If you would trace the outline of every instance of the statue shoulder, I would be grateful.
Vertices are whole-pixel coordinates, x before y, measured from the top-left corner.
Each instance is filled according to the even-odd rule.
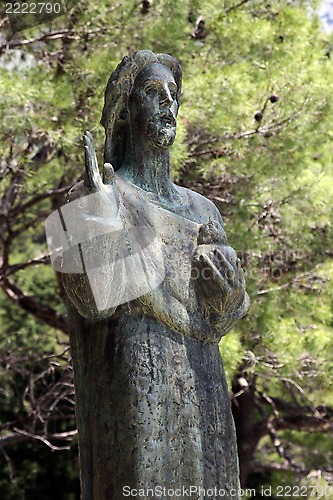
[[[191,190],[187,188],[177,186],[178,189],[180,189],[180,194],[186,195],[190,200],[192,205],[193,205],[196,218],[196,222],[200,223],[204,223],[210,220],[214,220],[220,223],[224,227],[223,219],[216,205],[209,199],[195,191]]]

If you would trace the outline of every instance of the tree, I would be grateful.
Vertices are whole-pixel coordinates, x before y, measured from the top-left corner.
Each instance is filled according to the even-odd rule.
[[[68,15],[10,38],[7,20],[2,21],[6,39],[1,46],[3,64],[0,75],[3,91],[0,105],[4,118],[0,126],[1,146],[1,280],[4,335],[27,328],[44,335],[38,349],[42,369],[45,351],[61,353],[54,339],[56,331],[67,332],[60,280],[55,280],[49,265],[42,226],[47,214],[64,203],[64,194],[82,172],[83,162],[81,135],[86,128],[94,134],[100,159],[103,145],[103,132],[99,122],[105,84],[111,71],[125,54],[141,48],[150,48],[156,52],[170,52],[182,62],[184,76],[184,88],[177,143],[173,151],[174,176],[177,181],[210,197],[221,209],[231,245],[237,249],[245,267],[252,306],[247,318],[219,344],[229,378],[238,437],[243,485],[310,484],[315,471],[321,474],[320,485],[332,484],[329,460],[329,437],[332,430],[331,360],[332,298],[332,179],[331,156],[332,66],[330,58],[330,37],[322,33],[313,9],[316,2],[278,0],[270,1],[221,1],[144,2],[120,1],[110,7],[105,1],[96,5],[87,0],[73,9]],[[13,72],[5,67],[12,64],[17,50],[27,61]],[[6,425],[2,436],[14,432],[14,426]],[[18,353],[19,343],[16,339],[11,349]],[[2,414],[7,424],[13,416]],[[34,340],[25,332],[26,343]],[[9,321],[9,309],[16,319]]]

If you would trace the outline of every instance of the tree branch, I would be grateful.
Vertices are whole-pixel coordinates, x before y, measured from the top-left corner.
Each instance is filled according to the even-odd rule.
[[[46,41],[51,40],[55,40],[64,37],[72,37],[74,34],[74,30],[65,29],[51,32],[41,35],[37,37],[24,40],[11,40],[4,43],[0,46],[0,51],[4,49],[11,49],[25,46],[30,45],[36,42]]]
[[[67,192],[73,185],[75,181],[74,182],[66,186],[56,189],[51,189],[39,194],[35,196],[27,202],[23,204],[21,203],[18,204],[12,209],[8,212],[8,217],[14,217],[19,214],[24,212],[36,204],[48,198],[54,198],[59,196]]]
[[[264,463],[257,460],[253,460],[251,464],[251,468],[252,472],[263,473],[261,472],[272,471],[278,471],[295,472],[295,467],[287,461],[286,461],[282,463],[272,462],[268,462]],[[304,470],[303,468],[302,472],[306,472],[305,468]]]
[[[251,0],[241,0],[239,3],[235,4],[227,9],[225,11],[226,14],[228,14],[232,11],[238,8],[239,8],[250,1]]]
[[[2,280],[2,289],[10,300],[24,310],[50,326],[66,333],[68,333],[67,319],[62,314],[48,306],[40,304],[31,297],[28,296],[14,283],[6,278]]]
[[[2,448],[6,446],[12,446],[18,444],[22,442],[29,441],[30,437],[21,433],[16,432],[14,433],[9,434],[2,436],[0,436],[0,448]]]
[[[293,286],[298,285],[301,279],[306,278],[311,278],[315,276],[314,271],[315,269],[319,267],[318,265],[311,271],[307,271],[298,275],[297,275],[291,280],[278,286],[273,287],[266,289],[259,290],[257,293],[258,296],[277,291],[281,290],[285,288]]]
[[[317,407],[309,405],[302,405],[295,403],[286,402],[280,398],[268,397],[264,393],[259,393],[257,397],[257,401],[260,407],[262,403],[267,404],[273,409],[274,418],[270,419],[267,418],[258,425],[262,426],[267,428],[265,433],[269,433],[271,429],[280,430],[293,429],[301,431],[310,431],[331,432],[333,429],[333,408],[321,405]]]
[[[300,431],[315,431],[325,433],[333,431],[333,419],[328,420],[314,416],[304,415],[300,414],[299,416],[284,416],[273,420],[272,423],[276,430],[290,430],[292,429]]]
[[[45,444],[51,449],[54,451],[70,450],[70,446],[69,445],[65,446],[56,446],[51,443],[46,437],[41,435],[30,433],[21,429],[19,429],[15,428],[14,431],[20,435],[21,435],[27,439],[32,439],[39,440]],[[49,434],[48,438],[53,437],[53,439],[64,439],[69,440],[67,439],[71,438],[77,434],[76,430],[72,431],[70,431],[62,433],[50,435]]]
[[[84,30],[80,33],[76,30],[70,29],[66,29],[49,32],[34,38],[27,39],[23,40],[13,40],[7,41],[0,46],[0,54],[2,50],[14,49],[14,48],[27,46],[33,44],[37,42],[45,42],[65,38],[68,40],[80,40],[80,38],[85,38],[92,35],[103,34],[112,29],[108,26],[103,26],[92,30]],[[117,4],[113,10],[119,7],[120,4]]]
[[[13,265],[6,267],[2,274],[0,271],[0,282],[3,277],[8,277],[9,275],[14,273],[18,271],[34,265],[47,264],[49,263],[50,259],[49,254],[47,254],[37,259],[33,259],[23,263]],[[1,267],[0,270],[1,272]]]

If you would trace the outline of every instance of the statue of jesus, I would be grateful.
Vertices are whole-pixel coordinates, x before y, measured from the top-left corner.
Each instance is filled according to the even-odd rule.
[[[206,499],[211,498],[240,499],[236,441],[227,388],[218,345],[220,340],[248,310],[249,302],[242,268],[235,252],[228,244],[221,215],[213,203],[199,194],[174,184],[170,177],[169,150],[175,140],[177,115],[180,101],[182,75],[179,62],[169,55],[143,50],[124,58],[110,77],[105,94],[105,103],[101,121],[106,133],[103,174],[99,172],[91,134],[87,131],[84,136],[86,169],[85,179],[69,192],[69,202],[76,203],[74,226],[85,232],[85,241],[79,245],[83,268],[70,272],[71,249],[64,257],[63,281],[67,296],[71,348],[75,381],[82,492],[82,500],[120,500],[126,497],[179,498]]]

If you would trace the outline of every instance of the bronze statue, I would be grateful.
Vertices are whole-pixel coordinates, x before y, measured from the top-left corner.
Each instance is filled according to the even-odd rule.
[[[192,499],[219,498],[239,498],[238,465],[235,434],[218,342],[249,309],[243,272],[234,250],[228,246],[222,219],[215,205],[203,196],[174,184],[169,173],[169,149],[174,142],[181,89],[181,69],[177,59],[145,50],[124,58],[110,77],[105,94],[105,103],[101,122],[106,132],[103,180],[99,172],[91,134],[85,133],[86,177],[69,194],[69,201],[76,204],[73,226],[85,234],[85,240],[62,255],[63,280],[68,298],[68,311],[75,382],[81,471],[82,495],[83,500],[119,500],[148,488],[154,489],[155,496],[146,491],[144,498],[158,497],[159,488],[166,488],[160,498],[172,498],[172,491],[183,491],[178,497],[185,498],[190,490]],[[71,269],[73,255],[80,256],[82,268]],[[83,199],[93,200],[88,206]]]

